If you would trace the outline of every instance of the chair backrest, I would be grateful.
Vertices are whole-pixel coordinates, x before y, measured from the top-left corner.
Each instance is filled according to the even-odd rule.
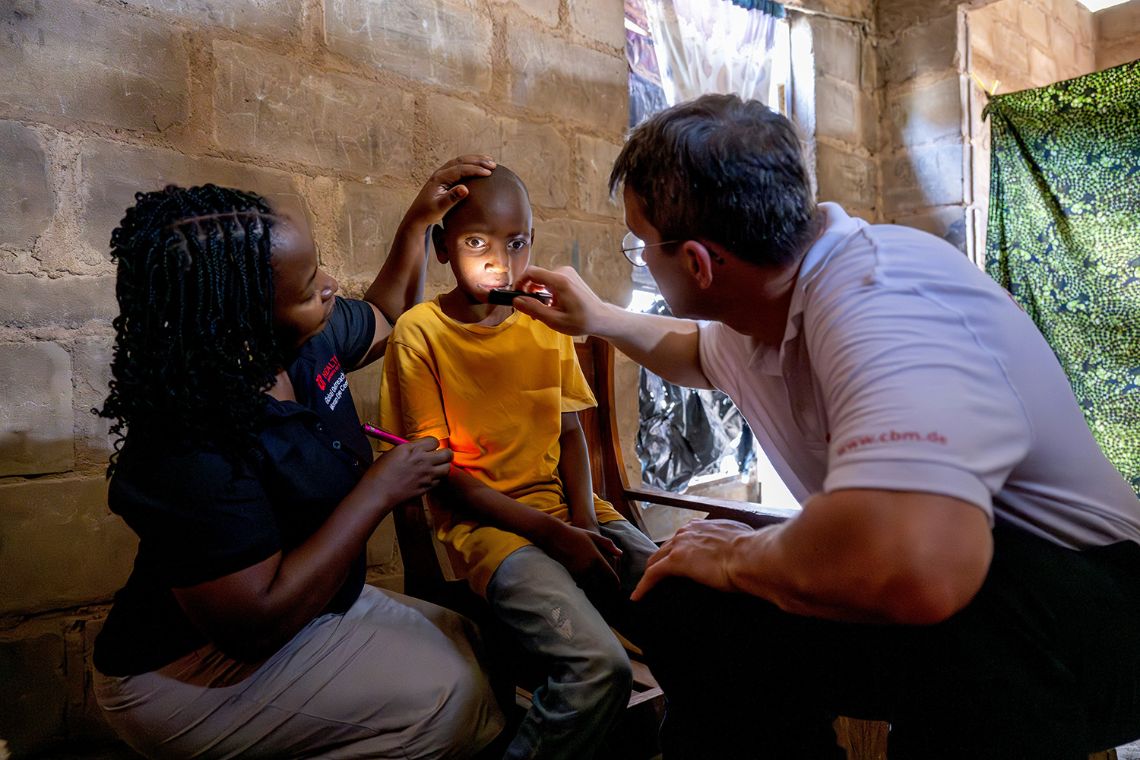
[[[600,338],[590,336],[583,342],[575,343],[578,360],[584,375],[596,398],[597,406],[578,413],[581,426],[585,434],[590,461],[592,482],[595,493],[610,503],[627,519],[640,526],[642,518],[636,506],[627,499],[628,486],[617,421],[614,375],[614,350],[611,344]]]

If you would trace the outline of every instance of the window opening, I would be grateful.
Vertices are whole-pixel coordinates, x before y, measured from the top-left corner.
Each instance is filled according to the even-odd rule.
[[[629,123],[631,128],[662,108],[710,92],[729,92],[765,101],[771,108],[785,115],[789,114],[791,70],[789,32],[782,4],[757,0],[625,0],[626,53],[629,70]],[[640,426],[636,446],[645,483],[677,492],[722,483],[721,493],[757,501],[756,472],[761,469],[778,492],[786,492],[764,454],[758,450],[747,424],[726,395],[718,392],[678,388],[642,368],[639,379]],[[632,268],[633,290],[629,311],[667,314],[667,308],[647,267]]]

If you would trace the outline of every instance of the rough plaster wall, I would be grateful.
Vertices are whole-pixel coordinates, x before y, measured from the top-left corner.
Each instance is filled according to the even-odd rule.
[[[1131,1],[1099,12],[1095,15],[1097,39],[1096,50],[1096,69],[1101,70],[1140,59],[1140,0]]]
[[[967,200],[973,228],[972,250],[976,261],[983,262],[989,193],[990,147],[990,127],[981,117],[987,96],[981,87],[991,88],[997,83],[997,92],[1004,93],[1039,87],[1092,72],[1098,69],[1096,52],[1096,24],[1093,14],[1073,0],[1002,0],[986,7],[966,10],[963,14],[966,60],[965,69],[981,81],[968,81],[968,128],[966,139],[970,194]]]
[[[879,143],[879,69],[874,32],[874,5],[870,0],[808,4],[802,6],[808,13],[789,12],[793,55],[793,117],[807,138],[806,155],[814,174],[818,200],[838,202],[852,214],[872,221],[879,221],[879,170],[876,156]]]
[[[878,4],[877,24],[881,79],[880,141],[881,203],[883,221],[917,227],[962,245],[965,238],[962,185],[963,181],[961,83],[956,67],[957,41],[957,11],[955,3],[912,3],[895,1]]]
[[[879,0],[876,18],[883,103],[880,126],[880,184],[882,219],[924,229],[948,240],[980,262],[988,191],[988,126],[980,122],[985,96],[974,76],[989,85],[1001,79],[1000,92],[1045,84],[1096,70],[1093,15],[1073,0],[923,0]]]
[[[115,305],[109,235],[137,190],[211,181],[299,199],[309,213],[323,261],[348,295],[360,295],[377,271],[403,209],[435,166],[459,152],[488,151],[520,173],[531,188],[537,227],[536,262],[549,266],[574,263],[603,297],[620,303],[628,299],[629,265],[613,252],[624,228],[604,183],[623,138],[628,107],[621,6],[611,0],[235,0],[13,0],[0,4],[0,333],[0,576],[0,731],[18,756],[70,737],[89,740],[105,735],[85,687],[86,659],[110,595],[124,580],[134,557],[134,536],[106,509],[104,470],[110,447],[106,423],[88,413],[106,394]],[[372,581],[398,586],[400,567],[389,523],[368,544]],[[373,416],[379,372],[372,368],[351,378],[361,414]],[[449,271],[434,262],[429,269],[428,296],[450,286]]]

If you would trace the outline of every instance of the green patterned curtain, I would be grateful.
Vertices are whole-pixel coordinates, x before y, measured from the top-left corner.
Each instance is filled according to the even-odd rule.
[[[1140,60],[1118,67],[1041,88],[993,97],[986,109],[992,128],[991,184],[985,270],[1027,311],[1055,351],[1070,380],[1090,428],[1104,452],[1140,495]]]

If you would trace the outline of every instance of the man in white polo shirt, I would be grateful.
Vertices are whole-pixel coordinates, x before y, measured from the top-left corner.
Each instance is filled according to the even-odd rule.
[[[531,269],[521,286],[539,283],[555,293],[552,305],[517,298],[514,307],[568,333],[597,335],[675,384],[724,390],[735,402],[804,510],[788,522],[756,530],[731,521],[705,520],[686,526],[656,554],[633,598],[641,600],[643,645],[670,704],[661,737],[666,758],[843,758],[830,725],[837,713],[891,721],[890,758],[1075,758],[1140,737],[1140,500],[1097,448],[1049,345],[1008,295],[950,245],[924,232],[854,220],[835,204],[814,204],[796,133],[788,121],[760,104],[728,96],[707,96],[656,115],[633,131],[611,174],[611,188],[622,186],[630,235],[622,247],[633,264],[647,264],[677,319],[631,313],[599,300],[572,270]]]

